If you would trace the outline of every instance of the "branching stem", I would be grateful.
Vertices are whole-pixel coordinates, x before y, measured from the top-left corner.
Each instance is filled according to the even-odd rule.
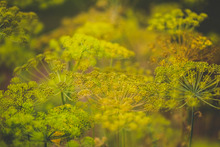
[[[63,92],[61,92],[61,96],[63,105],[65,105],[65,102]]]

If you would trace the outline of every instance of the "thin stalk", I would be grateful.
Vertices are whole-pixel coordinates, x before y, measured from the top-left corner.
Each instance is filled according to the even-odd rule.
[[[65,105],[65,102],[63,92],[61,92],[61,96],[63,105]]]
[[[126,143],[125,140],[125,130],[123,128],[122,135],[122,147],[123,147],[127,146],[124,144]]]
[[[127,131],[127,135],[128,139],[127,138],[128,144],[131,146],[129,147],[133,147],[133,144],[134,140],[133,142],[134,138],[132,135],[133,134],[130,130],[128,133]]]
[[[110,146],[111,141],[110,143],[109,139],[110,141],[110,134],[107,129],[104,129],[104,135],[107,139],[107,143],[106,141],[107,144],[105,145]]]
[[[47,142],[45,140],[44,145],[44,147],[47,147]]]
[[[40,61],[44,69],[46,70],[47,74],[49,74],[50,73],[43,62],[42,61],[41,59]]]
[[[30,135],[28,133],[28,146],[31,147],[30,139]]]
[[[95,128],[93,127],[92,132],[93,140],[95,137]]]
[[[119,143],[120,145],[119,140],[120,140],[119,135],[119,129],[116,134],[117,142],[117,147],[119,147]]]
[[[84,49],[81,53],[79,60],[78,60],[76,65],[73,67],[73,71],[76,71],[78,66],[79,66],[79,64],[82,59],[84,51],[87,51],[85,50]]]
[[[157,147],[157,140],[153,138],[153,135],[150,129],[149,133],[149,135],[152,141],[152,145],[153,147]],[[149,130],[150,128],[150,126],[148,126]]]
[[[116,137],[117,143],[117,147],[120,147],[120,142],[119,141],[120,139],[119,128],[118,126],[118,130],[116,132]],[[119,118],[118,116],[118,120],[119,122]]]
[[[181,130],[181,141],[183,141],[184,134],[184,130],[183,119],[184,118],[183,115],[183,111],[184,107],[180,109],[180,114],[181,118],[180,116],[181,120],[180,122]]]
[[[43,132],[44,136],[44,147],[47,147],[47,140],[48,142],[47,132]],[[47,128],[48,130],[48,125]]]
[[[111,58],[110,61],[110,67],[112,67],[113,62],[113,58]]]
[[[73,65],[70,61],[66,63],[68,64],[68,66],[67,70],[72,70],[73,66]]]
[[[193,135],[193,131],[194,121],[194,107],[192,107],[192,114],[191,123],[191,127],[190,138],[189,147],[191,147],[192,139]]]

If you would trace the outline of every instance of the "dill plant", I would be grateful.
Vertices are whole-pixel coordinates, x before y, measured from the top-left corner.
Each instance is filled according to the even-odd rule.
[[[28,13],[20,12],[18,7],[14,6],[9,8],[6,7],[7,2],[5,1],[1,1],[0,6],[1,25],[1,35],[5,37],[8,37],[12,35],[13,34],[18,33],[22,33],[21,39],[20,37],[22,43],[26,43],[26,40],[24,35],[28,33],[29,30],[28,29],[26,26],[22,26],[24,25],[24,22],[28,21],[30,22],[36,19],[37,17],[37,15],[35,13],[31,12]]]
[[[68,35],[72,37],[73,34],[84,34],[88,36],[91,36],[100,40],[103,40],[114,43],[117,43],[126,48],[132,50],[135,48],[139,48],[134,52],[141,52],[140,55],[148,53],[145,45],[147,44],[146,40],[152,39],[148,31],[146,35],[146,31],[139,23],[138,17],[135,12],[131,9],[127,9],[127,5],[121,3],[130,3],[125,1],[121,1],[115,2],[102,0],[99,2],[90,8],[87,12],[83,12],[74,17],[66,18],[62,20],[62,25],[58,28],[52,32],[44,35],[38,39],[38,47],[40,48],[48,45],[49,40],[52,38],[59,40],[60,36],[64,36]],[[111,6],[115,7],[113,6],[119,7],[119,11],[113,22],[111,21],[112,15],[111,11],[113,11]],[[99,5],[98,3],[105,3],[103,5],[101,4]],[[113,5],[109,5],[111,2]],[[125,6],[125,9],[121,8]]]
[[[56,54],[67,61],[71,64],[75,66],[73,68],[84,71],[88,69],[90,67],[94,67],[97,63],[97,61],[103,58],[105,58],[109,60],[110,66],[112,66],[113,60],[122,59],[127,59],[134,56],[134,52],[129,50],[126,48],[116,43],[112,43],[104,40],[99,40],[91,36],[86,35],[82,34],[74,34],[73,37],[65,36],[61,37],[60,40],[58,40],[52,39],[50,42],[50,46],[53,50],[55,54]]]
[[[36,146],[40,145],[44,146],[53,145],[78,146],[82,147],[95,146],[104,146],[106,139],[100,140],[89,137],[83,137],[83,131],[94,128],[94,123],[101,123],[106,130],[116,133],[117,137],[117,146],[126,146],[125,131],[130,132],[138,131],[147,136],[152,141],[146,141],[149,145],[156,146],[160,144],[160,139],[165,138],[164,134],[171,135],[167,132],[162,135],[161,130],[171,131],[167,129],[170,124],[164,117],[158,115],[159,111],[165,109],[179,108],[189,105],[192,109],[192,123],[190,141],[191,146],[193,127],[194,112],[196,107],[202,102],[207,104],[215,108],[220,108],[211,102],[220,102],[215,96],[219,96],[219,67],[216,65],[209,65],[204,62],[182,62],[190,60],[203,60],[207,61],[212,58],[215,50],[210,39],[194,32],[194,28],[198,26],[208,15],[202,13],[199,15],[188,10],[185,13],[178,9],[164,16],[158,15],[150,23],[149,30],[153,29],[164,33],[157,40],[160,49],[164,49],[167,51],[161,55],[165,57],[172,56],[170,61],[179,61],[174,64],[166,64],[161,61],[162,66],[157,68],[155,82],[148,83],[153,80],[151,76],[146,78],[144,70],[136,70],[137,66],[127,68],[124,71],[120,65],[118,69],[109,68],[108,70],[102,70],[94,67],[99,65],[103,58],[108,58],[110,67],[113,67],[115,61],[119,59],[127,59],[134,56],[134,52],[116,43],[108,42],[113,41],[124,42],[130,49],[138,43],[136,36],[142,36],[138,34],[141,30],[134,16],[132,11],[123,11],[122,6],[123,1],[100,1],[96,4],[97,10],[91,9],[91,14],[82,14],[72,21],[68,20],[64,20],[64,25],[71,23],[70,27],[77,26],[75,31],[67,28],[66,30],[59,30],[47,38],[51,40],[49,46],[51,51],[39,55],[29,60],[22,66],[18,67],[14,70],[14,74],[20,78],[14,77],[5,92],[0,92],[0,118],[1,138],[5,144],[17,146]],[[62,101],[62,105],[53,108],[45,112],[36,112],[33,108],[37,105],[41,105],[50,99],[55,99],[58,95]],[[64,1],[54,1],[42,2],[40,7],[44,8],[57,3],[61,3]],[[13,31],[10,27],[2,31],[4,37],[9,37]],[[63,35],[67,31],[71,35],[76,32],[73,36],[63,36],[59,40],[50,38]],[[79,107],[82,102],[88,102],[89,105],[83,110]],[[99,18],[99,21],[89,22],[86,21],[91,15],[95,17],[90,20]],[[132,20],[126,20],[122,14],[126,14]],[[133,30],[127,37],[126,30]],[[29,29],[23,28],[24,32],[27,33]],[[153,44],[152,48],[160,52]],[[86,109],[94,113],[89,113],[85,112]],[[31,4],[23,2],[24,6]],[[131,36],[136,39],[136,42],[131,39]],[[101,7],[104,11],[98,11]],[[73,101],[75,103],[68,102],[68,100]],[[40,40],[45,40],[44,36]],[[144,127],[145,132],[141,131]],[[2,2],[2,6],[6,5]],[[26,42],[24,38],[22,42]],[[172,60],[173,56],[176,60]],[[24,79],[26,83],[22,82]]]
[[[36,58],[30,59],[27,63],[20,67],[18,67],[14,70],[14,74],[18,76],[27,81],[29,81],[29,78],[26,78],[25,74],[36,79],[40,85],[40,89],[50,91],[56,97],[59,93],[62,99],[62,103],[65,104],[67,99],[73,101],[74,99],[75,91],[80,90],[80,82],[79,78],[84,76],[82,74],[89,69],[96,65],[97,60],[102,57],[103,58],[105,57],[110,59],[111,63],[113,59],[122,58],[127,58],[134,55],[134,53],[119,45],[104,41],[100,41],[92,37],[81,34],[75,34],[72,38],[68,36],[61,37],[61,41],[62,45],[55,40],[51,40],[51,45],[55,50],[52,52],[46,52],[43,54],[39,54]]]
[[[0,111],[1,113],[0,117],[1,121],[1,135],[0,137],[6,144],[16,146],[29,146],[42,145],[46,147],[50,144],[64,144],[72,139],[80,138],[78,137],[81,136],[83,130],[87,130],[91,128],[94,124],[93,117],[83,110],[77,107],[68,104],[55,107],[47,112],[36,112],[33,107],[39,104],[43,104],[53,93],[41,89],[39,85],[35,82],[31,81],[27,83],[23,83],[17,78],[15,78],[11,81],[15,83],[10,84],[5,92],[1,92],[0,102],[1,107]],[[87,141],[83,141],[86,143]]]
[[[115,37],[119,35],[119,34],[116,27],[113,24],[101,21],[99,22],[85,22],[85,24],[80,27],[76,30],[76,33],[81,34],[83,34],[95,37],[95,38],[103,40],[112,40],[112,38],[117,38]],[[101,30],[103,31],[100,31]]]
[[[7,7],[7,2],[5,1],[1,1],[0,4],[0,23],[1,21],[0,30],[0,43],[1,41],[0,52],[1,56],[0,61],[0,65],[8,68],[11,69],[24,63],[28,59],[34,56],[35,55],[35,51],[31,50],[30,52],[30,49],[34,43],[33,41],[37,34],[41,31],[43,26],[41,22],[37,19],[37,15],[33,12],[21,12],[18,7],[15,6],[11,7]],[[22,53],[26,52],[26,57],[22,56],[24,54]],[[24,58],[20,58],[21,56]]]
[[[32,81],[29,79],[35,78],[36,89],[40,91],[35,95],[39,96],[39,99],[35,100],[33,104],[42,104],[49,100],[49,99],[54,98],[58,95],[61,97],[63,106],[66,106],[67,100],[73,101],[77,103],[77,94],[82,92],[85,87],[84,83],[86,78],[86,86],[90,81],[85,73],[88,69],[92,69],[92,67],[96,65],[97,60],[102,57],[102,58],[117,59],[123,58],[127,58],[134,55],[134,53],[121,46],[120,45],[96,39],[92,37],[81,34],[75,34],[72,38],[68,36],[60,37],[61,44],[52,39],[51,46],[56,49],[52,52],[45,52],[44,54],[40,54],[33,58],[27,61],[27,63],[20,67],[18,67],[14,70],[14,74],[22,79],[26,81]],[[53,110],[49,110],[46,114],[41,112],[34,118],[39,123],[34,132],[32,140],[44,143],[44,146],[47,146],[47,144],[53,142],[59,145],[64,139],[71,138],[71,134],[68,130],[74,133],[74,131],[69,128],[63,128],[64,130],[58,128],[60,123],[68,126],[65,121],[66,120],[67,112],[66,111],[52,116],[50,113]],[[75,133],[72,137],[74,136],[78,137],[81,134]],[[55,121],[50,123],[51,119],[57,120],[57,124]],[[144,116],[144,113],[140,113],[140,117]],[[76,119],[70,121],[77,123]],[[85,140],[82,146],[87,144]],[[61,117],[61,119],[55,118],[57,116]],[[76,112],[74,112],[74,116],[77,116]],[[78,124],[76,129],[80,128]],[[50,115],[53,118],[49,119]],[[91,124],[89,128],[93,127]],[[89,74],[93,75],[93,72]],[[46,128],[44,126],[50,126]],[[92,123],[92,119],[90,122]]]
[[[71,73],[66,71],[65,68],[66,68],[66,64],[58,60],[54,57],[47,54],[48,55],[42,54],[41,54],[36,57],[36,59],[31,59],[25,64],[21,67],[17,67],[14,71],[14,74],[21,77],[23,79],[27,81],[31,80],[30,79],[25,77],[22,72],[26,72],[32,76],[32,77],[37,78],[38,84],[40,81],[39,88],[43,91],[45,91],[49,93],[54,96],[60,94],[62,99],[62,103],[65,104],[66,99],[72,100],[71,99],[68,95],[68,90],[73,90],[73,78],[71,81]],[[43,72],[37,68],[39,68],[38,64],[40,64],[44,68],[44,72]],[[44,64],[48,63],[51,68],[50,70],[49,68]],[[47,99],[42,100],[46,102]],[[35,73],[37,72],[38,74]]]
[[[99,51],[99,48],[93,47],[96,44],[88,36],[87,40],[84,40],[78,36],[78,40],[68,38],[68,37],[65,38],[63,43],[66,48],[65,50],[62,50],[59,45],[56,46],[59,50],[52,52],[47,52],[43,54],[39,54],[36,58],[30,59],[27,63],[20,67],[18,67],[14,70],[14,74],[21,77],[25,80],[30,80],[21,74],[25,73],[35,78],[40,83],[40,88],[47,90],[53,93],[53,97],[60,94],[62,99],[62,103],[65,104],[67,99],[73,101],[70,95],[74,95],[75,88],[78,86],[75,82],[77,78],[76,74],[80,74],[79,70],[85,71],[91,66],[96,63],[95,58],[95,53]],[[78,49],[77,51],[67,48],[73,45],[72,43],[79,46],[74,46]],[[94,61],[95,62],[88,62],[88,60],[85,56]],[[92,50],[94,50],[92,54],[91,55]],[[90,54],[88,51],[90,49]],[[86,42],[86,44],[82,43]]]
[[[123,74],[112,72],[108,73],[104,73],[95,71],[93,71],[86,76],[86,80],[84,84],[85,88],[78,92],[78,97],[87,97],[87,99],[91,105],[98,109],[102,112],[102,116],[97,116],[97,118],[103,119],[108,116],[113,118],[115,114],[118,117],[122,117],[126,120],[123,114],[130,112],[144,111],[144,107],[146,100],[145,95],[146,97],[146,93],[144,90],[144,81],[142,84],[143,77],[147,81],[148,79],[141,76],[136,76]],[[104,123],[104,127],[114,131],[123,127],[127,122],[122,123],[120,127],[120,124],[109,123],[105,120],[106,127]],[[116,119],[110,119],[106,118],[110,121]],[[107,124],[112,125],[110,128]],[[138,126],[132,126],[135,128]],[[129,122],[128,127],[129,129]],[[119,125],[119,127],[116,126]],[[118,119],[121,120],[123,119]]]
[[[165,105],[168,109],[176,108],[180,108],[185,106],[189,106],[192,110],[191,121],[191,129],[189,145],[190,147],[191,145],[193,134],[193,128],[195,108],[201,104],[206,104],[216,109],[220,109],[219,104],[220,99],[218,99],[220,87],[219,86],[220,77],[219,75],[220,69],[219,65],[214,64],[210,65],[206,62],[195,62],[190,61],[186,62],[177,63],[172,65],[158,67],[155,71],[156,76],[155,78],[155,82],[160,85],[164,87],[164,90],[160,92],[161,97],[166,100]]]
[[[99,70],[92,71],[94,72],[86,74],[82,90],[77,93],[78,99],[86,99],[89,103],[91,105],[95,108],[94,113],[95,111],[94,117],[97,122],[102,124],[102,127],[111,132],[116,133],[117,138],[116,142],[118,147],[120,145],[125,146],[125,131],[137,130],[142,127],[147,125],[150,121],[149,117],[145,115],[144,110],[145,112],[145,104],[147,100],[145,88],[145,82],[148,82],[149,79],[143,76],[137,76],[129,74],[117,72],[109,71],[103,72]]]
[[[152,61],[158,60],[154,58],[160,58],[160,64],[163,66],[164,62],[163,58],[167,58],[170,63],[174,59],[177,61],[214,61],[214,55],[217,53],[218,49],[217,47],[213,45],[212,41],[210,39],[195,31],[195,28],[198,27],[201,22],[208,17],[207,14],[203,13],[197,14],[186,8],[185,12],[179,9],[175,9],[170,12],[172,13],[167,13],[164,15],[157,13],[155,15],[149,22],[148,30],[153,30],[159,33],[158,37],[156,39],[155,43],[149,44],[149,48],[156,53],[155,57],[152,57]]]

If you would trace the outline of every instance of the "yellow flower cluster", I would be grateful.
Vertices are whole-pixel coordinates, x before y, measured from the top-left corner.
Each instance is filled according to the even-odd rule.
[[[132,75],[128,75],[121,73],[109,72],[102,72],[94,71],[86,75],[84,85],[84,89],[78,92],[78,98],[86,98],[89,103],[96,108],[97,108],[98,112],[95,117],[98,122],[102,122],[104,128],[108,128],[112,131],[115,131],[119,129],[129,129],[134,130],[138,128],[137,126],[144,126],[149,122],[149,118],[145,116],[144,112],[145,108],[144,107],[147,100],[147,93],[144,89],[145,87],[144,78]]]
[[[160,86],[164,88],[164,91],[162,91],[162,97],[170,99],[173,104],[174,105],[166,105],[169,107],[173,107],[178,103],[176,102],[180,102],[184,103],[179,107],[183,107],[185,105],[191,106],[193,107],[198,106],[200,101],[210,106],[215,108],[220,109],[220,108],[217,103],[211,103],[212,101],[218,103],[219,99],[215,97],[219,95],[219,89],[218,85],[220,80],[220,76],[219,75],[220,69],[219,65],[211,64],[213,65],[208,65],[208,63],[204,62],[195,62],[189,61],[191,62],[184,62],[178,63],[168,66],[162,66],[157,68],[156,71],[156,81]]]
[[[204,61],[212,61],[216,58],[213,58],[215,54],[216,54],[218,50],[217,49],[213,44],[211,40],[204,36],[198,33],[189,33],[187,34],[183,34],[179,37],[175,38],[175,36],[165,35],[158,36],[158,37],[155,42],[155,43],[150,44],[149,47],[154,53],[156,53],[155,57],[157,57],[160,59],[164,59],[164,58],[171,61],[171,60],[175,59],[177,61]],[[161,65],[163,65],[163,61],[162,60]],[[153,57],[152,60],[154,59]]]
[[[108,58],[113,59],[126,59],[135,55],[135,53],[134,52],[129,50],[124,47],[119,45],[120,44],[114,43],[113,43],[105,41],[100,41],[102,47],[104,48],[105,52],[106,55],[104,55]]]
[[[20,77],[24,80],[30,81],[29,80],[29,78],[37,78],[36,80],[39,84],[39,89],[40,89],[46,93],[44,94],[51,96],[46,98],[48,99],[44,99],[44,101],[59,94],[63,95],[62,96],[63,103],[65,104],[66,99],[73,100],[70,98],[70,94],[75,92],[71,92],[74,88],[74,78],[72,77],[72,73],[69,71],[67,71],[67,67],[66,63],[59,60],[58,60],[56,56],[52,55],[48,52],[44,54],[39,54],[36,58],[30,59],[27,63],[20,67],[18,67],[14,70],[14,74],[19,77]],[[31,76],[27,77],[23,76],[23,74],[26,74],[27,73]],[[40,92],[39,95],[41,94]]]
[[[198,26],[207,16],[207,15],[203,13],[199,14],[199,15],[195,13],[188,9],[185,10],[185,14],[181,9],[176,9],[169,13],[164,15],[160,14],[155,14],[155,16],[149,23],[148,30],[155,30],[163,33],[158,36],[155,43],[149,45],[150,49],[155,52],[157,57],[152,57],[151,60],[155,62],[159,59],[163,58],[167,58],[169,63],[170,62],[193,61],[214,61],[213,55],[217,53],[217,50],[210,39],[194,31],[194,28]],[[164,65],[167,61],[163,60],[159,64]]]
[[[190,12],[192,11],[188,9],[185,10],[186,15],[181,9],[175,9],[170,12],[172,13],[168,13],[164,15],[163,15],[159,13],[156,13],[154,18],[149,21],[149,24],[148,29],[151,30],[163,31],[168,33],[170,34],[174,34],[179,35],[185,33],[185,31],[193,31],[195,27],[199,26],[199,22],[200,24],[206,17],[207,19],[207,14],[203,13],[199,14],[199,15],[194,12]]]
[[[83,26],[78,28],[76,31],[76,33],[83,34],[95,37],[95,38],[103,40],[110,40],[117,35],[117,31],[113,24],[112,24],[105,22],[86,22]]]
[[[75,62],[74,69],[79,69],[84,71],[90,67],[95,66],[97,62],[97,59],[103,58],[114,59],[126,59],[130,57],[134,56],[134,52],[129,50],[124,47],[119,45],[120,44],[108,42],[103,40],[99,40],[91,36],[89,36],[82,34],[76,34],[72,37],[66,36],[60,38],[60,43],[55,40],[51,40],[50,45],[55,51],[56,55],[60,55],[61,53],[62,58],[66,60],[67,61],[73,61]]]
[[[138,130],[150,123],[150,121],[151,121],[149,117],[147,117],[145,113],[140,111],[141,112],[127,112],[120,114],[119,113],[113,114],[109,113],[109,111],[105,111],[101,114],[99,113],[94,116],[94,119],[97,121],[102,123],[103,127],[111,131],[120,131],[124,129],[125,130],[129,131],[134,130]]]
[[[212,43],[207,37],[203,36],[199,36],[195,38],[194,37],[191,44],[191,48],[195,50],[197,48],[201,50],[202,50],[207,47],[212,45]]]

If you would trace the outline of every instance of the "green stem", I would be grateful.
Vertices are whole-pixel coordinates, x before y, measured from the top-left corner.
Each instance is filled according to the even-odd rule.
[[[28,134],[27,138],[28,136],[28,146],[31,147],[30,139],[30,135]]]
[[[122,147],[123,147],[127,146],[124,144],[126,143],[125,140],[125,130],[123,128],[122,135],[123,135],[122,138],[123,136],[122,143]]]
[[[181,120],[180,124],[181,128],[181,141],[185,140],[184,139],[184,119],[183,121],[184,116],[184,112],[183,112],[185,107],[181,107],[183,108],[180,108],[180,116]],[[182,103],[183,103],[183,102],[182,101]]]
[[[130,131],[128,132],[127,133],[128,140],[127,141],[130,146],[131,147],[135,146],[133,144],[134,140],[133,142],[134,138],[132,135],[133,133]]]
[[[113,62],[113,58],[111,58],[110,61],[110,67],[112,67]]]
[[[116,131],[116,137],[117,147],[121,146],[119,144],[119,131]]]
[[[93,126],[92,132],[93,140],[95,136],[95,128]]]
[[[63,105],[65,105],[65,100],[64,99],[63,92],[61,92],[61,96]]]
[[[92,130],[92,135],[94,141],[95,138],[95,127],[93,127]],[[95,145],[91,146],[94,147],[95,147]]]
[[[191,147],[192,139],[193,135],[193,131],[194,121],[194,107],[192,107],[192,114],[191,123],[191,127],[190,138],[189,147]]]
[[[68,65],[68,69],[66,69],[71,71],[72,69],[72,64],[69,60]]]
[[[44,147],[47,147],[47,142],[44,142]]]
[[[157,147],[157,140],[153,138],[153,135],[150,127],[152,126],[148,126],[148,127],[150,131],[149,130],[149,135],[152,141],[152,145],[153,147]]]
[[[76,71],[78,66],[79,66],[81,59],[82,61],[83,54],[85,50],[84,49],[81,53],[79,60],[78,60],[76,65],[74,66],[73,71]]]

